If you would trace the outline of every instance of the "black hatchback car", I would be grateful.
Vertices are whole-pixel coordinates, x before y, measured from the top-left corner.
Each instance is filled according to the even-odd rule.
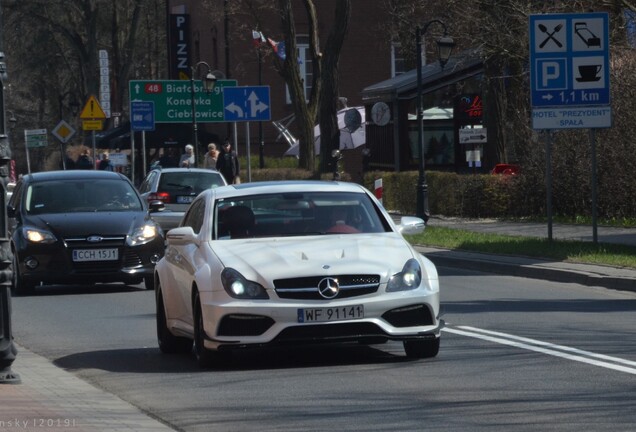
[[[73,170],[34,173],[24,176],[17,184],[7,206],[13,256],[13,279],[12,290],[14,295],[29,294],[40,284],[87,284],[99,282],[122,282],[128,284],[137,284],[144,281],[147,289],[154,289],[153,273],[156,262],[164,255],[164,237],[162,229],[150,218],[147,206],[126,176],[108,171]]]

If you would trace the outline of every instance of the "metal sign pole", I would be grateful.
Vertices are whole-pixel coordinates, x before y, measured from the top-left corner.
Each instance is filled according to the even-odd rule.
[[[146,174],[146,168],[147,164],[146,159],[146,140],[145,131],[142,131],[142,169],[143,177],[141,178],[145,178]]]
[[[593,237],[593,241],[596,245],[598,242],[597,209],[597,169],[596,150],[595,129],[590,129],[589,134],[591,146],[591,162],[592,176],[591,180],[592,184],[591,186],[592,190],[592,221]]]
[[[251,183],[251,158],[250,131],[249,127],[250,123],[246,121],[246,146],[247,168],[247,181]]]
[[[30,162],[28,145],[27,132],[27,130],[24,130],[24,134],[25,150],[26,157],[27,163],[27,171],[29,175],[31,173]]]
[[[552,208],[552,184],[551,161],[552,133],[549,129],[547,132],[546,145],[546,199],[548,227],[548,240],[551,241],[553,240],[553,231]]]
[[[95,130],[92,130],[92,142],[93,162],[93,169],[97,169],[97,163],[96,156],[97,158],[96,149],[96,135]]]

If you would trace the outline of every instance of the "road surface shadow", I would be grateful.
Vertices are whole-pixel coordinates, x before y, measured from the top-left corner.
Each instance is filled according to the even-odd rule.
[[[386,344],[369,346],[357,344],[328,344],[259,348],[239,350],[234,351],[211,369],[220,371],[267,370],[294,368],[304,368],[413,362],[403,354],[401,343],[390,342]],[[56,366],[72,371],[86,369],[98,369],[110,372],[127,373],[190,373],[200,371],[193,354],[162,354],[158,348],[138,348],[132,349],[89,351],[61,357],[53,361]]]

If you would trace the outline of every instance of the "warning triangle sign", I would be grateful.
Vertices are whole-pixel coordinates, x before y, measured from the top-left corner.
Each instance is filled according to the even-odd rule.
[[[95,97],[91,95],[85,105],[80,115],[80,119],[106,119],[105,113],[101,107],[99,103]]]

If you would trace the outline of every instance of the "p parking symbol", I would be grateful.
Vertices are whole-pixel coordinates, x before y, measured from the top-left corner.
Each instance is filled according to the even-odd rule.
[[[557,58],[555,59],[537,59],[536,62],[536,88],[539,90],[556,90],[567,89],[567,63],[565,58]]]

